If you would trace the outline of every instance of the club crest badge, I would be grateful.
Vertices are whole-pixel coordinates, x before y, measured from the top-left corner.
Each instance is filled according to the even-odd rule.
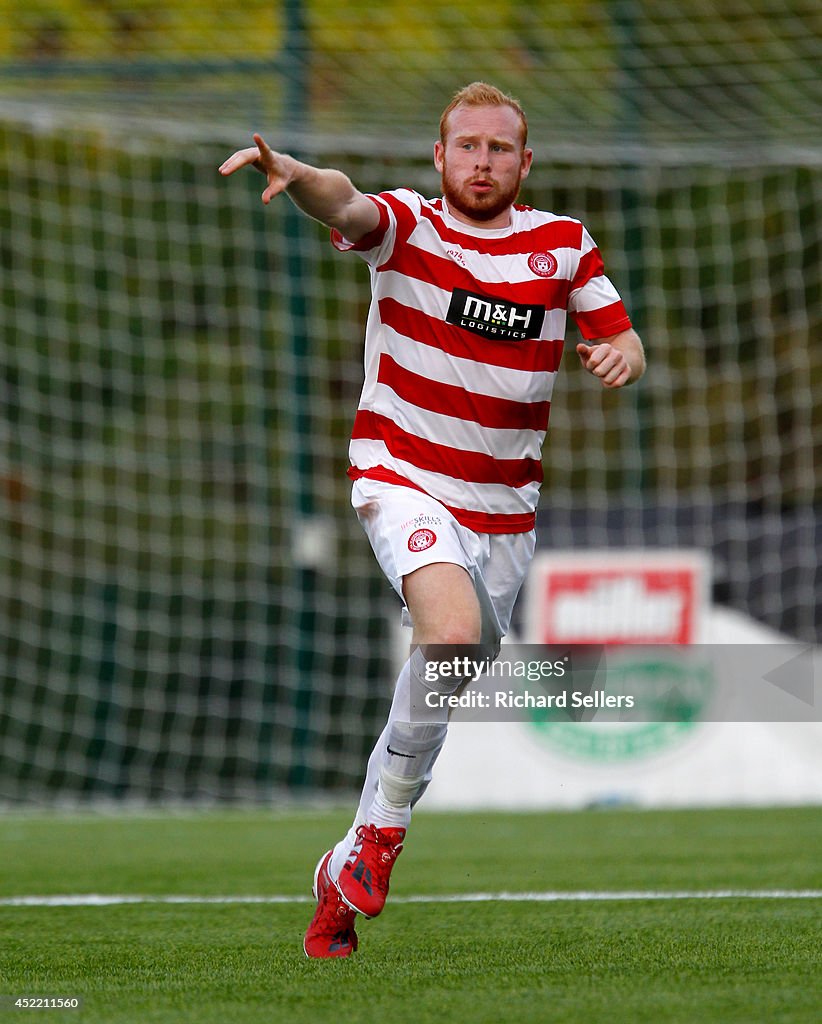
[[[556,274],[558,267],[558,263],[556,257],[550,252],[545,251],[531,254],[528,259],[528,266],[532,272],[541,277],[548,278],[552,277]]]
[[[410,536],[408,540],[408,547],[411,552],[421,552],[426,550],[432,546],[436,541],[436,535],[431,529],[416,529]]]

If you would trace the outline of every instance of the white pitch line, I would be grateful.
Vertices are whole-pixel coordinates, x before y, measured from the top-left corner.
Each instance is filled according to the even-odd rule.
[[[502,902],[537,902],[541,903],[742,899],[759,900],[782,899],[822,899],[822,890],[770,890],[725,889],[721,890],[669,891],[559,891],[537,892],[486,892],[397,896],[391,898],[393,904],[435,903],[440,904]],[[265,905],[314,903],[313,897],[298,895],[236,895],[232,896],[123,894],[67,894],[63,895],[28,895],[0,898],[0,907],[88,907],[133,905]]]

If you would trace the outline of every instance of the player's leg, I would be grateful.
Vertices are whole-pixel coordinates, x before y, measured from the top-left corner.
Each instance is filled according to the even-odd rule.
[[[431,767],[444,742],[447,726],[447,708],[423,706],[425,691],[433,685],[426,679],[426,658],[419,644],[476,644],[481,631],[481,613],[473,582],[474,558],[470,531],[463,529],[442,505],[417,490],[362,480],[354,487],[353,502],[382,570],[404,602],[404,618],[414,626],[412,653],[397,679],[388,721],[370,758],[358,811],[348,836],[335,848],[329,871],[353,907],[372,917],[381,911],[385,888],[374,884],[374,864],[364,864],[358,853],[365,848],[365,858],[391,867],[410,821],[411,809],[431,779]],[[389,850],[370,842],[363,848],[363,828],[375,842],[388,832],[393,842]],[[461,682],[451,676],[443,686],[451,694]],[[426,713],[412,713],[415,705]]]
[[[448,712],[444,700],[456,691],[463,680],[452,673],[444,676],[437,671],[437,658],[455,654],[479,643],[481,630],[480,609],[472,578],[463,567],[452,563],[433,563],[416,570],[403,578],[403,594],[414,626],[412,652],[397,682],[385,737],[378,763],[377,784],[370,805],[364,809],[365,820],[379,828],[407,828],[411,817],[411,809],[430,774],[430,769],[444,742],[447,728]]]
[[[354,504],[385,575],[403,599],[415,629],[414,641],[427,645],[474,644],[491,636],[493,650],[501,634],[492,603],[482,585],[480,564],[488,544],[458,525],[444,508],[427,496],[401,487],[365,482],[355,487]],[[349,894],[346,905],[373,917],[382,909],[391,868],[400,850],[412,809],[430,782],[432,768],[445,739],[448,714],[430,715],[422,722],[410,711],[426,689],[445,694],[454,692],[461,681],[452,677],[431,679],[423,649],[415,645],[396,683],[389,719],[369,759],[361,800],[352,828],[324,865],[330,884],[329,893]],[[329,924],[317,910],[323,921],[309,928],[309,934]],[[330,914],[342,912],[333,900],[328,900]],[[347,955],[319,951],[310,955]]]
[[[419,569],[403,578],[403,593],[414,627],[412,653],[397,682],[388,722],[372,754],[355,825],[346,840],[353,839],[358,825],[367,822],[383,827],[408,828],[412,809],[430,783],[433,766],[445,740],[448,714],[426,714],[427,698],[446,697],[460,689],[464,681],[453,676],[439,677],[435,670],[437,657],[466,654],[477,663],[497,656],[499,639],[508,631],[514,604],[534,552],[535,538],[533,532],[518,535],[473,537],[480,544],[470,572],[455,564],[437,563]],[[341,869],[344,861],[340,859],[334,868]]]
[[[357,816],[348,836],[334,851],[329,869],[348,905],[371,918],[381,912],[387,894],[389,877],[411,819],[411,809],[431,779],[431,768],[443,745],[447,730],[448,708],[438,700],[453,693],[463,681],[452,673],[440,677],[429,653],[435,649],[440,657],[447,651],[454,652],[479,642],[481,627],[480,607],[470,573],[462,566],[451,563],[432,563],[415,570],[403,578],[403,596],[415,628],[412,651],[397,680],[389,720],[372,754]]]

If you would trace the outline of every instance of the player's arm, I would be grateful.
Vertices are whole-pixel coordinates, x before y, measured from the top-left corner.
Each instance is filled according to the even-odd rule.
[[[380,217],[376,205],[357,189],[343,172],[330,168],[317,168],[271,149],[259,134],[253,134],[255,146],[238,151],[226,160],[218,169],[225,177],[250,164],[267,177],[267,186],[261,196],[266,205],[278,194],[286,192],[298,207],[311,217],[337,230],[349,241],[356,242],[378,226]]]
[[[596,339],[591,343],[578,343],[576,350],[584,368],[600,379],[601,383],[608,388],[617,388],[633,383],[645,373],[646,364],[643,345],[637,333],[631,328],[612,336]]]

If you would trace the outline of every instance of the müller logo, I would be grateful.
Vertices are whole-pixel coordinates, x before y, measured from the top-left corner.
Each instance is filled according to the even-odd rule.
[[[503,299],[471,292],[457,288],[453,292],[446,318],[447,322],[493,340],[522,340],[539,338],[545,317],[545,306],[513,303]]]

